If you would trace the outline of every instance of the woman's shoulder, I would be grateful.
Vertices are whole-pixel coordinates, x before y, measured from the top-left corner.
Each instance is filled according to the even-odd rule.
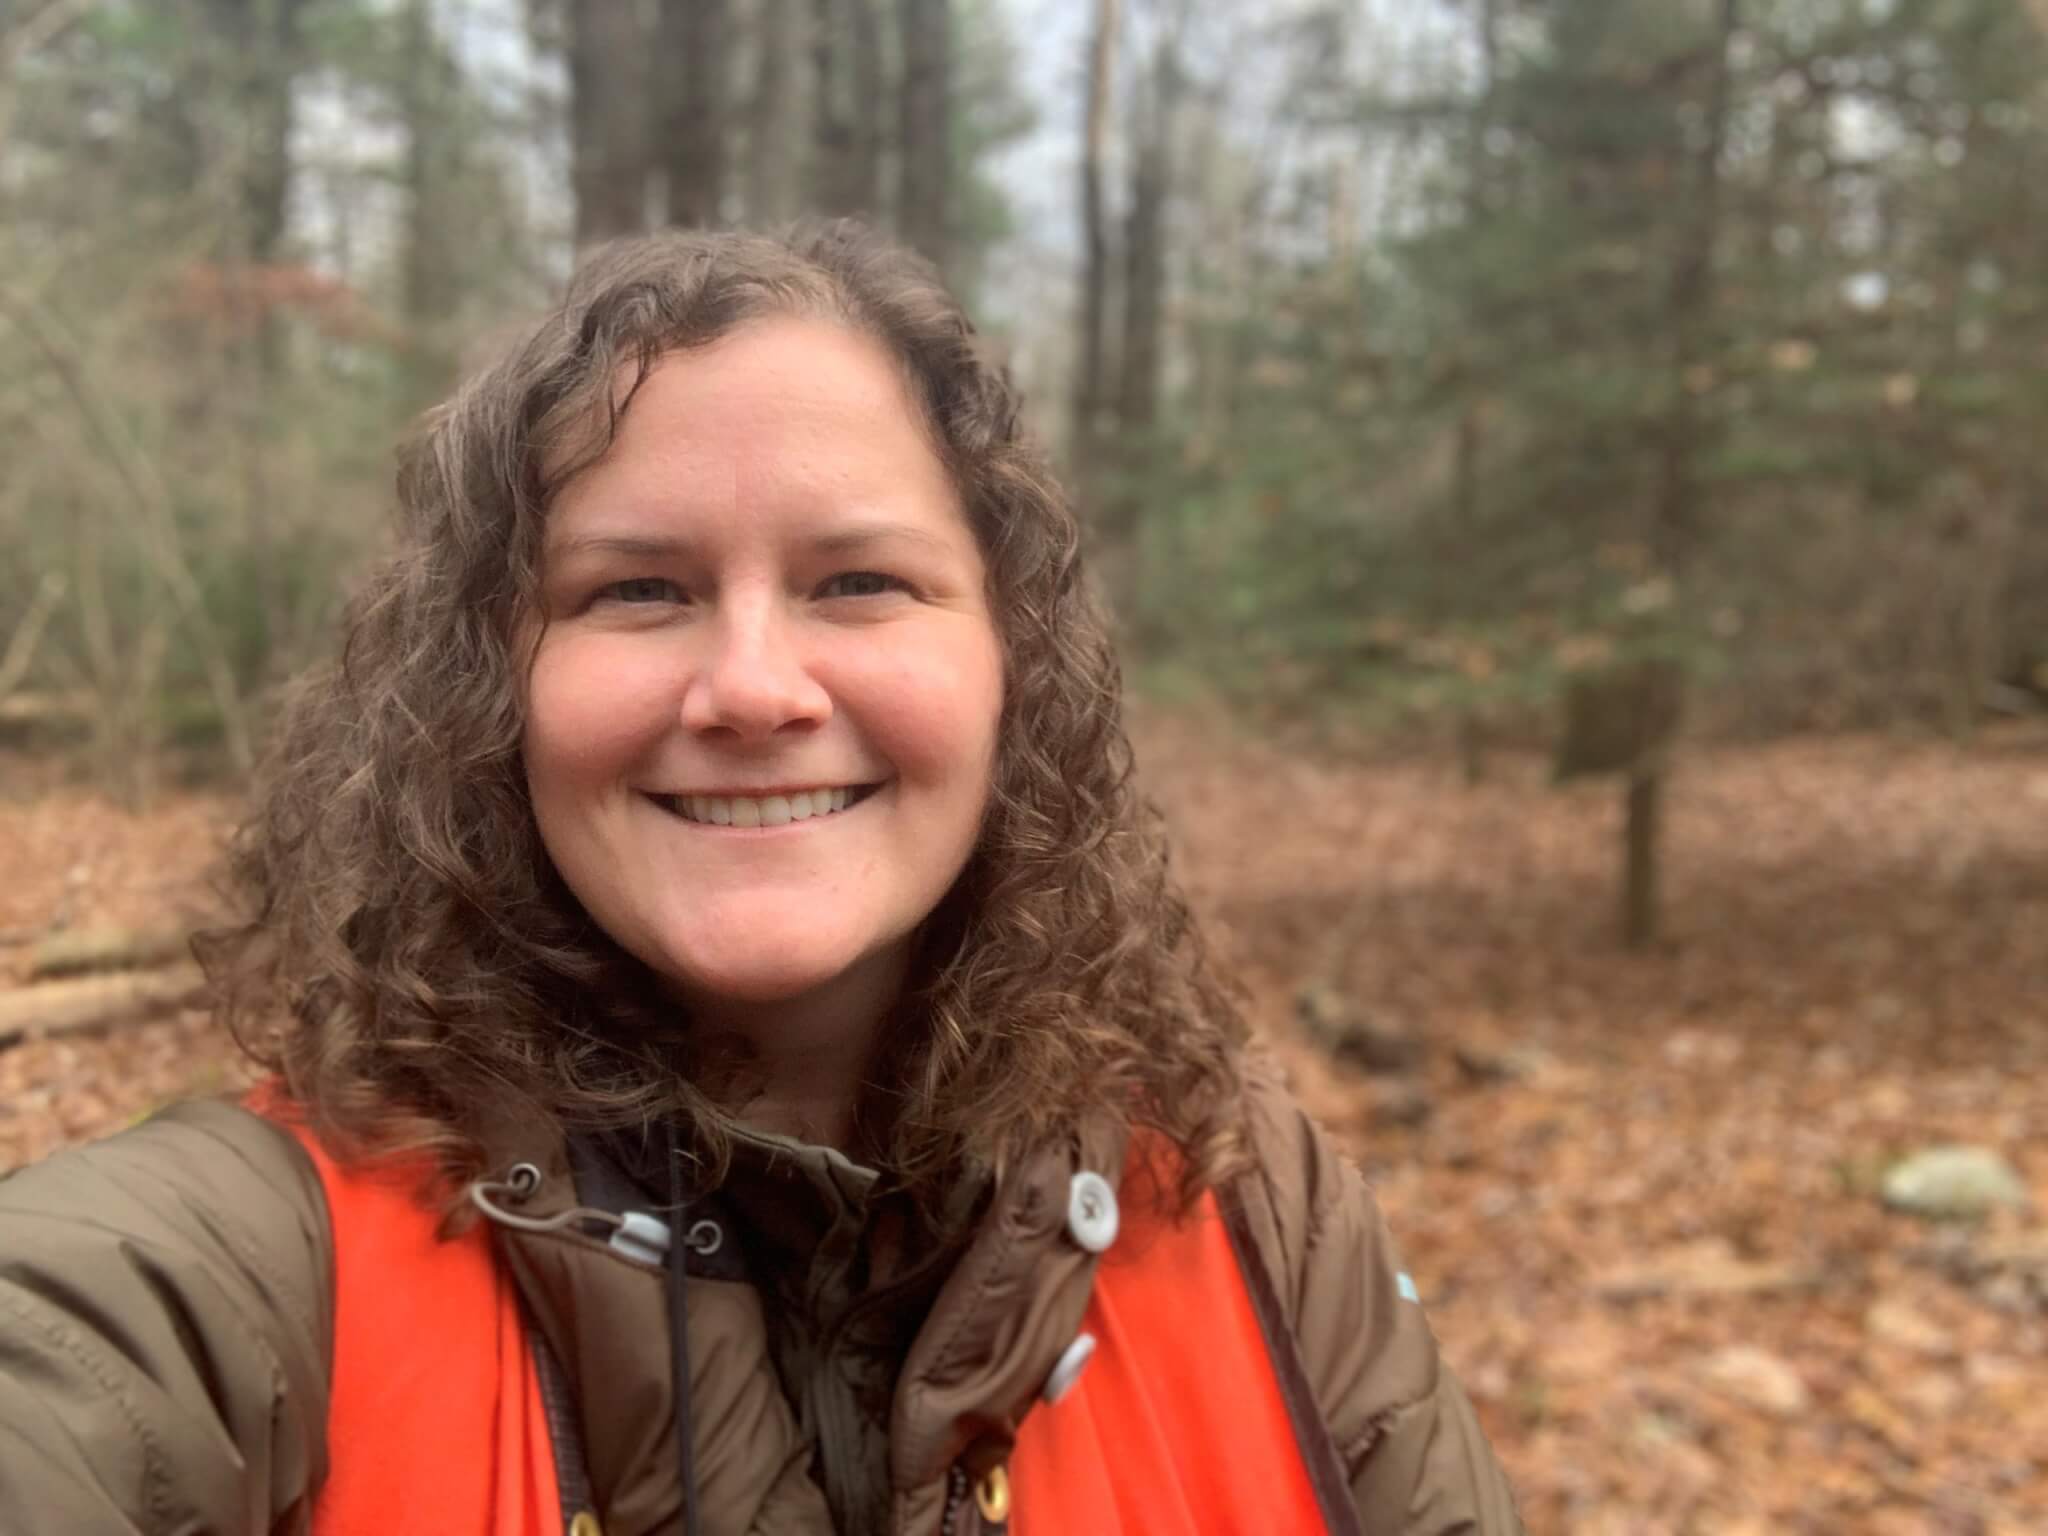
[[[1294,1269],[1329,1237],[1331,1227],[1378,1211],[1357,1167],[1301,1102],[1279,1060],[1266,1048],[1252,1046],[1239,1057],[1238,1077],[1244,1129],[1251,1166],[1246,1197],[1255,1208],[1264,1205],[1279,1230],[1275,1234]]]
[[[1253,1166],[1238,1188],[1245,1224],[1277,1290],[1300,1359],[1360,1509],[1429,1511],[1401,1529],[1405,1532],[1464,1530],[1502,1536],[1521,1531],[1510,1492],[1459,1383],[1444,1364],[1420,1302],[1419,1290],[1360,1170],[1304,1108],[1271,1058],[1253,1055],[1243,1068],[1245,1118]]]
[[[326,1222],[318,1175],[304,1147],[282,1124],[246,1105],[224,1099],[196,1099],[178,1103],[113,1136],[60,1151],[0,1180],[0,1211],[96,1214],[133,1202],[168,1220],[185,1210],[236,1227],[279,1224],[278,1240],[320,1236]]]
[[[1356,1164],[1303,1106],[1274,1058],[1262,1052],[1247,1054],[1242,1070],[1244,1115],[1252,1167],[1238,1186],[1245,1222],[1285,1306],[1307,1356],[1329,1362],[1362,1347],[1376,1355],[1370,1377],[1381,1407],[1428,1395],[1435,1388],[1439,1365],[1433,1340],[1415,1302],[1416,1289],[1376,1200]]]
[[[99,1142],[64,1151],[0,1180],[0,1324],[11,1343],[0,1355],[0,1485],[29,1489],[52,1509],[120,1510],[136,1530],[159,1532],[167,1507],[197,1510],[196,1529],[243,1529],[253,1499],[275,1498],[274,1512],[308,1496],[321,1474],[333,1320],[331,1239],[317,1173],[292,1134],[249,1110],[226,1102],[195,1100]]]

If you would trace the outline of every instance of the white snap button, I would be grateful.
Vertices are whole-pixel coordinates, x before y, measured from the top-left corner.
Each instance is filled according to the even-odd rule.
[[[1057,1403],[1074,1385],[1090,1361],[1097,1348],[1097,1340],[1091,1333],[1083,1332],[1078,1335],[1064,1352],[1049,1374],[1042,1391],[1046,1403]]]
[[[1071,1181],[1067,1223],[1068,1234],[1079,1247],[1090,1253],[1100,1254],[1108,1250],[1116,1240],[1119,1227],[1119,1211],[1115,1192],[1103,1175],[1090,1170],[1083,1170],[1074,1174]]]

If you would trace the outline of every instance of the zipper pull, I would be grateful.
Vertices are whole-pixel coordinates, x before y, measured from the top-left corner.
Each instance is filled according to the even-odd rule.
[[[1007,1469],[1001,1462],[992,1466],[970,1485],[970,1477],[965,1467],[957,1463],[949,1470],[947,1495],[940,1530],[942,1536],[978,1536],[982,1533],[1001,1536],[1008,1532],[1011,1498]]]

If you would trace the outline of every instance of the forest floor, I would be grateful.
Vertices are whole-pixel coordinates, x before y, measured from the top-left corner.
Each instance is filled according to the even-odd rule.
[[[2048,889],[2048,738],[2017,733],[1969,751],[1867,737],[1688,752],[1668,795],[1665,938],[1648,954],[1627,954],[1614,938],[1620,797],[1611,783],[1552,788],[1538,759],[1503,756],[1476,787],[1439,760],[1373,759],[1238,740],[1211,721],[1141,719],[1141,762],[1175,833],[1178,866],[1216,949],[1245,984],[1247,1009],[1289,1062],[1305,1099],[1348,1142],[1370,1175],[1439,1335],[1509,1468],[1532,1532],[2018,1536],[2048,1531]],[[0,939],[66,922],[150,924],[206,912],[203,872],[229,813],[224,801],[186,794],[130,815],[20,759],[0,759]],[[170,1098],[232,1085],[242,1069],[201,1012],[101,1036],[30,1042],[0,1052],[0,1169],[124,1124]],[[1900,1155],[1948,1141],[1991,1147],[2017,1167],[2034,1205],[1969,1226],[1941,1227],[1885,1208],[1878,1181]],[[1294,1001],[1314,984],[1382,1033],[1421,1042],[1421,1062],[1399,1077],[1364,1075],[1308,1043]],[[0,945],[0,987],[25,975],[26,946]]]

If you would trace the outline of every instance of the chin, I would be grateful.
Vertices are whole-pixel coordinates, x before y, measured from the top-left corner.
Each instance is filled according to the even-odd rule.
[[[793,1002],[825,988],[855,968],[862,957],[855,951],[829,947],[799,948],[795,944],[764,939],[735,952],[709,954],[669,950],[654,958],[657,967],[685,996],[754,1006]]]
[[[793,1002],[814,993],[836,978],[838,971],[793,968],[783,961],[754,967],[746,966],[711,968],[694,966],[686,969],[670,966],[666,971],[687,998],[716,999],[724,1002],[756,1006]]]

